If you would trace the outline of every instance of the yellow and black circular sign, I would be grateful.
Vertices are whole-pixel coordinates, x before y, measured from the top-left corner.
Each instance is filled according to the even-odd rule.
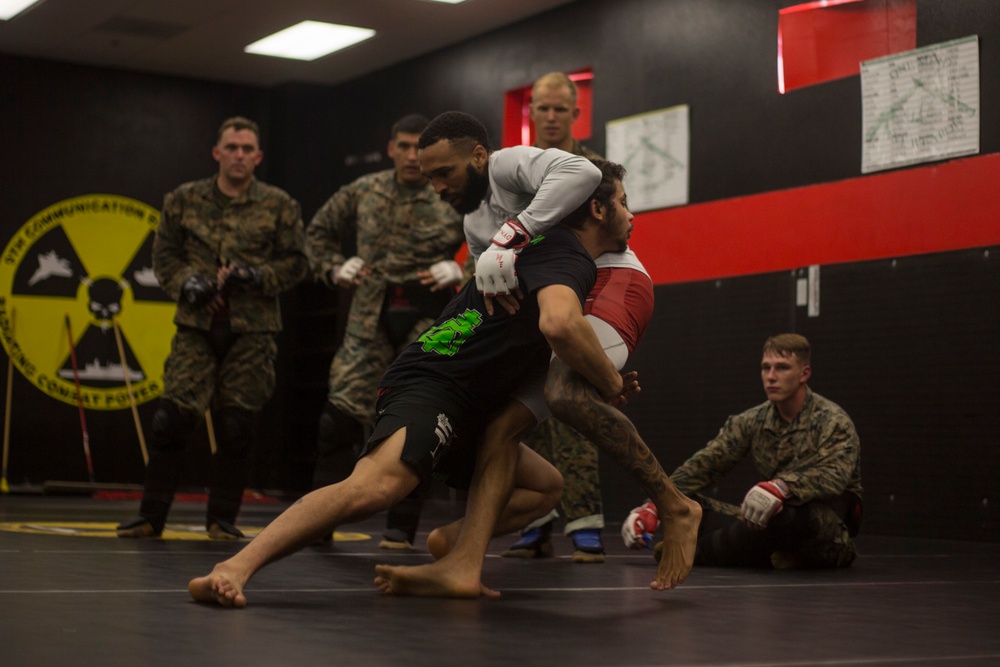
[[[17,231],[4,250],[0,264],[0,339],[15,365],[28,380],[47,395],[75,406],[79,398],[86,409],[114,410],[130,408],[129,385],[137,404],[148,402],[162,394],[163,365],[170,350],[175,305],[158,284],[152,269],[152,248],[160,212],[137,200],[116,195],[92,194],[60,201],[38,213]]]

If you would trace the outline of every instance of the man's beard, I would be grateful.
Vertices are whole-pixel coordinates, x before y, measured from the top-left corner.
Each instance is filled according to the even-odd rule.
[[[471,164],[467,164],[467,180],[466,187],[457,206],[454,207],[457,212],[464,215],[476,211],[485,197],[489,186],[489,177],[485,174],[480,174]]]
[[[617,233],[616,228],[606,226],[601,228],[601,232],[602,236],[615,244],[615,249],[611,252],[616,252],[620,253],[625,252],[628,248],[628,244],[629,238],[632,228],[627,229],[624,233]],[[608,222],[609,225],[614,225],[617,219],[618,213],[614,205],[608,209],[612,214],[612,218]]]
[[[627,232],[624,236],[618,235],[614,236],[608,235],[611,241],[615,244],[615,248],[612,252],[622,253],[626,251],[628,247],[628,235]]]

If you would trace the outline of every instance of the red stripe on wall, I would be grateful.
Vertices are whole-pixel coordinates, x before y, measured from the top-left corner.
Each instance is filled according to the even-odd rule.
[[[837,182],[637,214],[631,244],[657,284],[701,280],[797,268],[813,264],[831,264],[1000,244],[1000,198],[995,193],[1000,177],[1000,153],[907,169]]]

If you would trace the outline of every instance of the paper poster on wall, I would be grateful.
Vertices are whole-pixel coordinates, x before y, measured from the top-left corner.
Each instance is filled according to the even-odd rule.
[[[611,121],[606,124],[606,147],[608,159],[623,165],[627,169],[626,188],[630,211],[639,212],[686,204],[689,200],[689,109],[686,104]]]
[[[978,36],[959,39],[861,63],[863,124],[862,172],[867,173],[919,163],[978,153],[980,149],[980,96]]]

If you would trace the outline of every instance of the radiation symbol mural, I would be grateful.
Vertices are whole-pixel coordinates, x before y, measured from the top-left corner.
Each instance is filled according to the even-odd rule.
[[[157,398],[162,392],[163,364],[169,352],[175,305],[160,287],[152,271],[152,248],[160,211],[141,202],[117,195],[93,194],[60,201],[37,214],[16,232],[5,248],[0,263],[0,340],[19,371],[42,392],[65,403],[77,405],[77,379],[84,408],[99,410],[129,409],[130,403],[125,374],[138,404]]]

